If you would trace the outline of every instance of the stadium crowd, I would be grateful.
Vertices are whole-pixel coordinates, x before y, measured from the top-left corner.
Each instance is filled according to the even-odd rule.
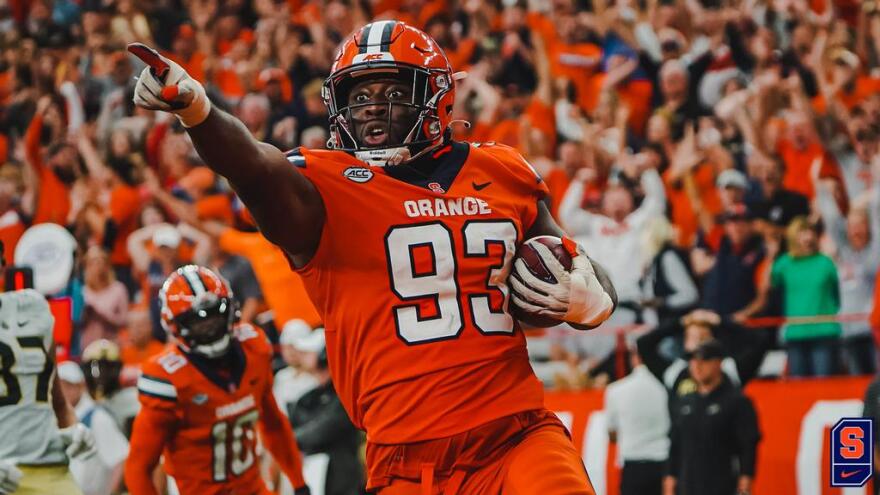
[[[874,288],[880,257],[880,45],[880,2],[849,0],[317,0],[0,0],[0,234],[8,264],[14,264],[16,242],[31,225],[50,222],[65,226],[76,238],[76,264],[64,294],[72,297],[74,338],[68,354],[78,360],[93,342],[98,356],[122,362],[122,382],[131,384],[140,363],[162,349],[166,336],[159,323],[157,293],[166,276],[186,262],[217,268],[230,282],[241,304],[241,320],[258,324],[279,347],[278,369],[294,364],[285,372],[282,411],[310,388],[327,384],[320,364],[301,372],[302,356],[284,347],[301,345],[314,360],[321,348],[302,331],[321,323],[283,254],[258,234],[248,213],[226,183],[203,165],[176,119],[134,107],[131,93],[142,63],[124,50],[136,40],[157,47],[205,85],[213,103],[237,115],[254,135],[283,149],[324,147],[328,137],[322,88],[339,42],[369,20],[398,19],[423,29],[441,43],[455,70],[468,72],[456,87],[456,138],[478,142],[493,141],[516,147],[548,183],[550,212],[609,272],[621,299],[618,311],[602,328],[586,333],[560,328],[528,331],[535,369],[549,388],[593,388],[624,377],[630,364],[621,349],[662,377],[684,357],[725,358],[725,372],[739,385],[756,375],[768,348],[785,355],[787,376],[874,373],[880,326],[880,291]]]

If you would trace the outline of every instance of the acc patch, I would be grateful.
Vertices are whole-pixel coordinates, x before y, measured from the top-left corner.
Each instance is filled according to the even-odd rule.
[[[830,442],[831,475],[830,486],[835,487],[863,487],[873,475],[873,418],[843,418],[830,430],[831,437]]]
[[[205,404],[208,400],[209,398],[207,394],[203,393],[195,394],[192,398],[192,402],[197,405],[201,405]]]
[[[362,167],[349,167],[344,170],[342,175],[348,179],[354,182],[359,183],[365,183],[371,180],[374,176],[374,172],[368,168]]]

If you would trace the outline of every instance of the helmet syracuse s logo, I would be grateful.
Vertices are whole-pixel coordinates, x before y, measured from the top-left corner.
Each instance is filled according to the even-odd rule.
[[[373,178],[374,174],[370,169],[362,167],[349,167],[343,171],[343,176],[354,182],[359,183],[365,183],[369,181]]]

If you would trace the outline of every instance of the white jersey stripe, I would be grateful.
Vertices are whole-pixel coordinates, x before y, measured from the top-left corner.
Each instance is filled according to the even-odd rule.
[[[177,399],[177,393],[173,384],[161,381],[145,376],[141,376],[137,383],[138,390],[149,395],[153,395],[170,399]]]

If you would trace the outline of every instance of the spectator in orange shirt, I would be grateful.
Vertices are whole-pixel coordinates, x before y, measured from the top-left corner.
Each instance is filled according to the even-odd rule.
[[[45,95],[38,103],[36,112],[25,135],[25,157],[33,173],[29,175],[31,183],[35,185],[37,191],[32,223],[52,222],[66,225],[70,208],[70,188],[80,174],[80,158],[75,147],[62,141],[55,141],[61,138],[65,127],[60,103]],[[49,144],[47,151],[43,153],[43,144]]]
[[[785,120],[786,128],[784,136],[780,138],[776,145],[776,151],[783,161],[785,168],[783,179],[783,188],[802,194],[811,200],[815,195],[814,186],[811,177],[813,173],[813,167],[818,167],[820,177],[839,177],[838,165],[825,149],[817,136],[809,117],[802,111],[790,111]]]
[[[820,68],[817,72],[821,94],[813,100],[813,104],[817,111],[824,113],[828,111],[829,103],[842,105],[846,110],[851,110],[870,96],[880,91],[880,79],[872,76],[860,75],[859,70],[861,66],[861,62],[856,54],[843,48],[837,48],[832,51],[829,60],[831,64],[830,77],[825,76],[825,71]]]

